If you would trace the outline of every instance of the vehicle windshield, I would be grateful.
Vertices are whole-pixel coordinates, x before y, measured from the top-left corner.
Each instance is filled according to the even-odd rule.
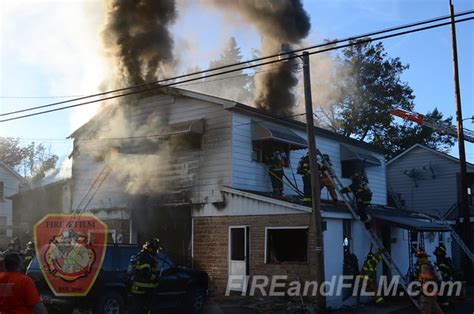
[[[174,263],[171,259],[166,253],[161,250],[158,254],[157,257],[157,269],[159,272],[163,272],[176,267]]]

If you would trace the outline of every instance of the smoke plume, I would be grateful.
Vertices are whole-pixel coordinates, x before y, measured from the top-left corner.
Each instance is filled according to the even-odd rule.
[[[175,0],[162,0],[158,1],[148,0],[107,0],[106,22],[101,33],[103,45],[108,56],[114,59],[117,73],[117,86],[127,86],[134,85],[156,79],[170,73],[174,65],[173,51],[173,41],[169,29],[176,17]]]
[[[219,7],[229,14],[235,14],[237,11],[243,18],[256,27],[262,38],[262,47],[261,51],[263,56],[278,54],[280,51],[283,43],[294,47],[300,43],[308,34],[310,29],[310,20],[308,15],[304,9],[300,0],[262,0],[258,1],[248,0],[236,0],[230,1],[212,0],[214,6]],[[292,92],[298,81],[295,72],[295,65],[297,61],[293,59],[285,63],[279,64],[276,70],[274,65],[265,66],[261,70],[264,72],[256,76],[256,86],[255,105],[260,108],[268,110],[278,115],[286,115],[292,113],[292,108],[295,104],[295,98]]]

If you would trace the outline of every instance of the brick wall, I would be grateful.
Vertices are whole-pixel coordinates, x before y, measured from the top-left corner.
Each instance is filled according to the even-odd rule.
[[[229,238],[228,234],[229,226],[245,225],[249,227],[249,239],[250,249],[249,276],[260,275],[287,275],[289,280],[310,280],[315,280],[315,258],[314,229],[312,226],[312,221],[311,214],[292,214],[286,215],[244,216],[220,217],[194,217],[194,242],[193,246],[194,256],[194,266],[207,272],[211,278],[213,285],[217,288],[217,292],[220,296],[225,292],[227,284],[228,274],[228,242]],[[309,226],[308,263],[292,263],[286,262],[278,264],[265,264],[264,260],[265,252],[265,227],[276,227],[280,226]]]

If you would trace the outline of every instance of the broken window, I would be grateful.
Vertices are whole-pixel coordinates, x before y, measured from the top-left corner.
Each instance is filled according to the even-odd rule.
[[[293,228],[287,227],[289,228],[266,228],[266,263],[298,262],[308,262],[308,227],[299,227]]]
[[[289,158],[290,154],[290,147],[289,145],[271,141],[267,142],[259,141],[252,141],[252,160],[253,160],[259,163],[265,163],[267,158],[276,152],[277,152],[286,168],[290,162]]]
[[[345,161],[341,161],[342,175],[343,178],[351,178],[351,176],[357,172],[362,172],[364,171],[363,166],[363,162],[359,160],[349,160]]]

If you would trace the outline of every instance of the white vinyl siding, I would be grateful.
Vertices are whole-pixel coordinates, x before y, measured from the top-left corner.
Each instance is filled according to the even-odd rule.
[[[267,192],[271,192],[271,184],[270,179],[267,173],[267,167],[263,164],[252,160],[252,121],[261,121],[263,118],[253,118],[250,116],[239,113],[233,113],[232,160],[232,187],[239,189]],[[385,164],[383,160],[383,155],[368,151],[367,154],[371,154],[380,160],[383,166],[378,167],[366,167],[366,171],[369,179],[369,185],[373,193],[372,203],[386,205],[386,181]],[[327,138],[316,133],[316,143],[317,147],[321,152],[329,155],[337,175],[341,178],[340,147],[341,142],[336,140]],[[306,153],[306,149],[302,150],[292,150],[290,153],[290,165],[284,169],[285,174],[292,182],[296,181],[300,191],[303,191],[303,184],[301,176],[296,173],[299,160]],[[284,194],[295,195],[296,193],[285,181]],[[292,128],[291,130],[306,140],[307,136],[304,131]],[[321,195],[321,199],[331,199],[327,189],[323,189]],[[347,179],[342,179],[342,184],[350,184],[351,180]],[[278,122],[271,121],[273,124]]]
[[[391,162],[387,167],[388,180],[394,192],[401,194],[401,199],[405,200],[408,209],[417,211],[430,212],[437,210],[444,212],[457,202],[457,191],[458,187],[457,178],[457,173],[459,173],[459,163],[449,157],[445,157],[437,153],[421,147],[416,147],[405,155]],[[415,186],[415,180],[407,175],[413,170],[419,175]],[[473,167],[468,167],[468,172],[474,171]],[[429,168],[430,164],[433,170],[433,174]]]

